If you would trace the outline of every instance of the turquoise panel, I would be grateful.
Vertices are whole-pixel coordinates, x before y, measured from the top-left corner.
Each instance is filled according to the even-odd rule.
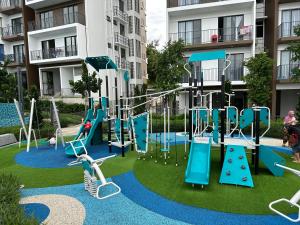
[[[195,144],[194,139],[191,144],[188,163],[185,173],[185,182],[188,183],[204,185],[208,185],[209,183],[210,171],[210,153],[211,149],[210,142],[206,144],[207,143],[196,143]]]
[[[213,109],[212,113],[212,117],[214,126],[213,135],[213,141],[217,144],[218,144],[219,138],[219,128],[218,130],[219,124],[219,113],[218,109]]]
[[[226,152],[225,159],[224,161],[220,179],[219,182],[222,184],[228,184],[239,185],[243,186],[254,187],[254,186],[246,155],[244,146],[232,145],[228,145],[226,148]]]
[[[226,54],[225,50],[219,50],[217,51],[213,51],[197,53],[193,53],[189,59],[189,61],[190,63],[197,62],[212,60],[221,59],[226,59]]]
[[[269,122],[269,110],[266,108],[262,108],[260,111],[260,120],[264,125],[268,126]]]
[[[116,118],[115,121],[115,135],[118,142],[120,142],[121,138],[121,120],[118,118]]]
[[[240,118],[240,129],[243,129],[250,125],[251,125],[251,124],[254,120],[254,112],[252,108],[246,108],[243,112],[242,116]]]
[[[147,148],[148,131],[147,127],[148,129],[149,118],[148,113],[144,113],[134,118],[132,118],[132,125],[134,128],[134,133],[137,149],[137,151],[144,152],[146,153],[148,149]]]
[[[82,166],[84,170],[88,171],[91,176],[94,176],[94,171],[92,167],[91,167],[89,162],[85,160],[82,160]]]
[[[227,109],[228,113],[228,117],[231,122],[236,123],[237,119],[237,112],[235,107],[228,107]]]
[[[208,122],[207,110],[200,110],[199,113],[200,117],[203,122]]]
[[[85,60],[85,62],[89,64],[97,71],[107,69],[115,69],[117,72],[117,66],[110,57],[106,56],[101,56],[97,57],[87,57]]]
[[[284,169],[283,169],[279,167],[275,166],[275,162],[284,166],[286,165],[286,162],[284,158],[275,153],[271,146],[267,146],[261,145],[259,149],[259,157],[260,159],[263,163],[270,171],[274,176],[283,176],[284,174]]]

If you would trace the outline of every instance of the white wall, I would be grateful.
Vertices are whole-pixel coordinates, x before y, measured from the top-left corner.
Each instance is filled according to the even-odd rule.
[[[300,90],[284,90],[280,92],[282,93],[281,94],[280,115],[282,117],[286,116],[289,110],[296,110],[296,105],[298,101],[299,93],[300,95]]]

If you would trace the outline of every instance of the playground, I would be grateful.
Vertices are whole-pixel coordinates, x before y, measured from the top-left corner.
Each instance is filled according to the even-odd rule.
[[[56,123],[55,143],[45,140],[38,140],[33,124],[35,117],[35,99],[31,99],[31,108],[29,118],[23,120],[18,103],[15,99],[16,116],[20,122],[20,133],[18,141],[0,149],[0,172],[17,176],[22,183],[20,203],[28,216],[33,215],[39,223],[52,224],[156,224],[244,225],[283,225],[294,224],[300,221],[299,207],[300,165],[291,162],[292,149],[278,146],[278,140],[266,137],[271,126],[270,109],[264,106],[255,106],[239,110],[229,103],[232,95],[225,93],[224,76],[222,76],[221,101],[220,107],[212,109],[208,107],[208,98],[212,93],[204,94],[203,89],[193,77],[187,66],[186,70],[190,75],[189,86],[147,95],[116,98],[113,106],[109,100],[109,89],[106,85],[106,95],[98,98],[89,98],[89,107],[81,126],[73,131],[73,135],[65,135],[60,123],[60,117],[54,99],[50,100]],[[188,64],[215,59],[228,61],[224,50],[192,54]],[[116,69],[114,62],[107,57],[92,57],[85,60],[97,71],[111,69]],[[186,102],[172,111],[171,103],[174,96],[183,91],[189,94]],[[144,102],[134,106],[135,98],[145,98]],[[179,117],[182,124],[179,129],[175,126]],[[129,82],[124,75],[125,84]],[[227,95],[229,101],[225,101]]]

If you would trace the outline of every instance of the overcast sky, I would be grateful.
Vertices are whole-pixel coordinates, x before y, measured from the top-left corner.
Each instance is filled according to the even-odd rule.
[[[146,0],[146,10],[147,18],[146,16],[147,22],[147,34],[148,42],[150,42],[154,40],[160,40],[160,46],[164,45],[166,41],[166,8],[165,3],[166,5],[166,0]]]

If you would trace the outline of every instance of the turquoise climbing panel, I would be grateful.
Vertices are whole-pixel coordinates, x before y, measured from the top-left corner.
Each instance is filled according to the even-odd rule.
[[[108,105],[107,102],[107,98],[106,97],[102,97],[101,100],[101,102],[102,108],[105,113],[105,119],[107,116],[107,109]]]
[[[237,121],[237,111],[235,107],[229,107],[227,108],[228,116],[229,120],[234,123],[238,122]]]
[[[115,121],[115,135],[118,142],[120,142],[121,138],[121,120],[118,118],[116,118]]]
[[[217,145],[219,141],[219,128],[218,130],[219,126],[219,110],[217,109],[213,109],[212,114],[213,123],[214,127],[213,134],[213,140]]]
[[[204,122],[208,122],[208,116],[207,109],[200,109],[199,113],[200,119]]]
[[[243,129],[249,126],[254,120],[254,113],[253,109],[249,108],[246,108],[243,112],[243,113],[240,118],[240,129]]]
[[[286,160],[277,154],[275,152],[272,148],[273,147],[261,145],[259,149],[259,157],[260,159],[263,163],[270,171],[274,176],[283,176],[284,174],[284,169],[283,169],[279,167],[275,166],[276,163],[284,166],[286,165]]]
[[[261,108],[260,113],[260,121],[266,126],[270,125],[269,124],[269,118],[270,120],[269,115],[269,109],[265,108]]]
[[[148,150],[148,137],[149,113],[145,112],[147,113],[144,113],[134,117],[132,117],[131,122],[132,120],[132,124],[134,136],[135,141],[136,151],[140,153],[146,153]]]
[[[194,109],[193,112],[193,124],[196,125],[196,121],[198,118],[199,122],[208,122],[208,116],[207,109],[205,108],[197,108],[199,109]]]
[[[225,159],[224,161],[220,179],[219,182],[222,184],[228,184],[239,185],[243,186],[254,187],[254,186],[246,155],[244,146],[232,145],[228,145],[226,148],[226,152]]]

